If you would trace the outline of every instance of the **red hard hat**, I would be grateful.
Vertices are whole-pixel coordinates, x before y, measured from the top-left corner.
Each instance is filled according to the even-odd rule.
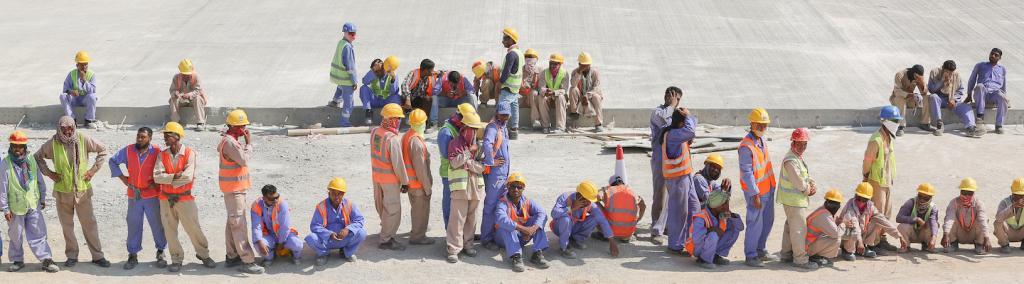
[[[805,128],[796,128],[792,133],[791,140],[794,141],[801,141],[805,142],[809,141],[809,133],[807,129]]]

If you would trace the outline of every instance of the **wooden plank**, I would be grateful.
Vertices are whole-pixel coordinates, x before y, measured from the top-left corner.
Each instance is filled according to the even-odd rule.
[[[651,135],[648,133],[562,133],[558,134],[548,134],[547,137],[584,137],[605,136],[611,136],[634,137],[648,137]]]
[[[739,145],[735,145],[731,146],[727,146],[711,147],[707,148],[693,149],[690,154],[699,154],[717,152],[736,150],[739,148]]]
[[[632,139],[634,140],[620,141],[610,141],[602,143],[602,148],[609,149],[613,149],[620,145],[624,148],[632,148],[647,149],[649,150],[653,148],[648,140]],[[721,139],[713,138],[700,138],[694,140],[690,147],[694,149],[712,146],[716,143],[721,142]]]

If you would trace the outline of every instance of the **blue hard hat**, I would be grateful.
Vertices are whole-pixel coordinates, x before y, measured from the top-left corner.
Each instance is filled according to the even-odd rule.
[[[895,106],[891,105],[886,106],[882,107],[879,115],[880,119],[889,120],[902,120],[903,118],[900,114],[899,109]]]
[[[350,32],[356,32],[356,27],[353,23],[349,22],[346,22],[343,27],[343,32],[347,33]]]
[[[496,110],[497,114],[510,115],[511,115],[511,108],[510,103],[506,101],[503,101],[498,103]]]

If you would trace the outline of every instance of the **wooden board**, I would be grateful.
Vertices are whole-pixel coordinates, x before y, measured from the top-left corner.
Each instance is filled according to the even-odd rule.
[[[651,144],[649,140],[643,139],[633,139],[635,140],[617,141],[609,141],[602,143],[602,148],[609,149],[615,149],[618,145],[622,145],[623,148],[634,148],[651,150],[652,148]],[[698,138],[693,141],[691,148],[700,148],[712,146],[716,143],[723,141],[717,138]]]

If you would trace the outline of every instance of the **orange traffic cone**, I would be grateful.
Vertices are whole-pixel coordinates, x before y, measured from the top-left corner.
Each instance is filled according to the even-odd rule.
[[[610,184],[614,183],[616,178],[619,178],[624,184],[628,184],[628,180],[625,166],[623,150],[621,145],[617,145],[616,152],[616,157],[615,170],[614,174],[609,181],[609,185]]]

